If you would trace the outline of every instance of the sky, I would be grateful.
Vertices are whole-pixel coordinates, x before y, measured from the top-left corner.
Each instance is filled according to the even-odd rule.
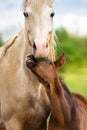
[[[63,27],[69,31],[71,33],[76,34],[82,36],[87,36],[87,0],[54,0],[54,9],[55,13],[54,22],[54,28],[58,28]],[[22,27],[23,29],[24,23],[24,19],[22,11],[22,0],[16,0],[18,1],[12,0],[3,0],[5,1],[0,0],[0,34],[1,32],[4,40],[5,41],[6,41],[18,32]]]

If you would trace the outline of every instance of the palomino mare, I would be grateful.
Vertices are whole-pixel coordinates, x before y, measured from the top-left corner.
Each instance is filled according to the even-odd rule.
[[[49,123],[48,130],[87,130],[87,99],[86,99],[82,96],[78,94],[73,94],[75,93],[70,92],[66,85],[61,81],[58,75],[57,69],[59,70],[60,67],[64,64],[65,60],[65,56],[63,55],[58,59],[54,62],[54,63],[47,59],[39,59],[35,58],[31,55],[29,56],[28,57],[26,63],[27,65],[38,78],[41,83],[45,86],[46,90],[47,93],[49,98],[52,110],[52,114],[51,114]]]
[[[16,36],[9,41],[6,45],[1,48],[0,49],[0,95],[1,111],[1,115],[4,121],[7,130],[46,130],[46,118],[48,117],[50,110],[50,105],[49,100],[44,88],[42,86],[38,81],[36,76],[26,67],[25,58],[27,54],[32,53],[37,57],[39,56],[46,57],[50,57],[53,61],[54,57],[54,53],[53,34],[53,18],[54,14],[52,5],[53,1],[51,0],[24,0],[23,5],[23,13],[25,17],[25,28]]]

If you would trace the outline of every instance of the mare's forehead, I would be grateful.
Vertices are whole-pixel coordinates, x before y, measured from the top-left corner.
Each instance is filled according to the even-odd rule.
[[[39,12],[40,12],[44,9],[45,12],[47,10],[49,13],[52,8],[52,4],[51,0],[25,0],[23,7],[25,11],[26,10],[28,12],[36,12],[34,13]]]

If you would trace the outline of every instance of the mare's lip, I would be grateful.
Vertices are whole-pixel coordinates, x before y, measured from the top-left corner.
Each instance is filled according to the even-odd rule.
[[[47,61],[49,59],[47,57],[43,57],[39,56],[35,57],[34,55],[30,54],[29,55],[28,54],[26,58],[29,62],[29,60],[32,60],[36,62]]]

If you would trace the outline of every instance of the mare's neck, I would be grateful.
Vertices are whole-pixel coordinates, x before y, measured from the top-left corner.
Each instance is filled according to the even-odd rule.
[[[27,55],[30,53],[32,53],[32,49],[27,37],[25,37],[25,31],[23,30],[20,32],[19,33],[15,40],[12,40],[15,42],[11,43],[12,44],[8,47],[7,47],[6,53],[7,52],[6,56],[11,60],[12,60],[12,62],[16,64],[20,64],[20,66],[23,65],[25,69],[26,64],[26,60],[25,60]],[[8,46],[8,42],[7,45]],[[16,62],[13,62],[14,61]]]
[[[15,72],[18,71],[20,71],[20,73],[24,73],[22,74],[28,78],[32,77],[31,78],[31,80],[33,80],[37,79],[34,75],[26,66],[26,55],[32,52],[30,51],[32,50],[30,45],[26,39],[24,30],[23,29],[20,33],[19,31],[19,34],[13,38],[7,43],[5,44],[7,45],[3,46],[1,53],[0,58],[8,64],[9,68],[13,68],[10,70],[13,71],[15,70]]]

